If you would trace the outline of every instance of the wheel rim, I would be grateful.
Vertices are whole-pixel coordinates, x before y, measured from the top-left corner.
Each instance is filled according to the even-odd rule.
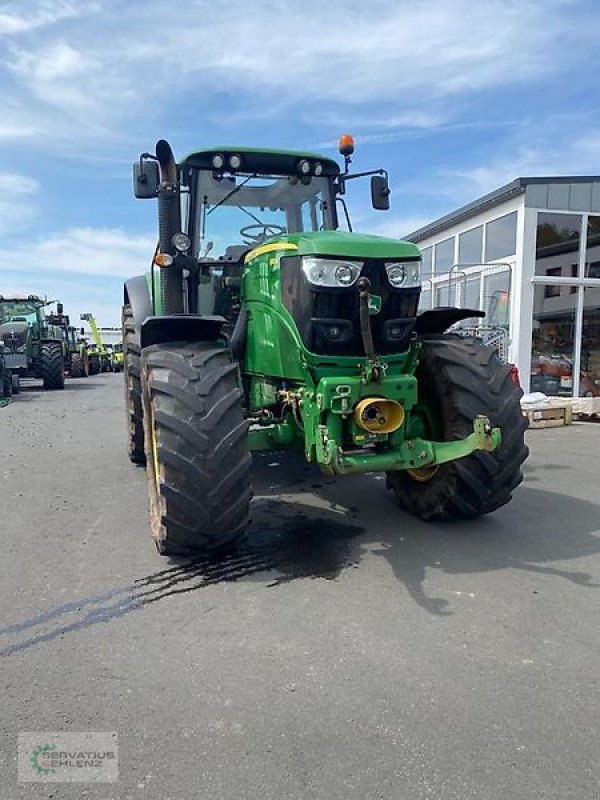
[[[414,480],[418,482],[428,482],[436,475],[439,470],[439,465],[433,465],[431,466],[424,466],[424,467],[408,469],[407,474]]]

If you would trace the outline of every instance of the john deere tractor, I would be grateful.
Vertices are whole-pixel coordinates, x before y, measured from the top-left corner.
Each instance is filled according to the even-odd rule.
[[[64,388],[65,354],[65,344],[63,334],[49,323],[44,313],[44,308],[49,304],[36,295],[4,297],[0,294],[0,338],[4,344],[6,364],[13,374],[23,378],[28,377],[39,378],[43,380],[44,389],[59,390]]]
[[[215,550],[230,545],[245,531],[251,496],[251,452],[297,449],[329,475],[383,472],[399,506],[426,521],[479,518],[507,503],[521,479],[521,465],[527,454],[518,388],[494,352],[475,339],[460,339],[446,331],[463,318],[481,316],[479,311],[443,307],[418,314],[420,287],[420,252],[413,243],[352,232],[345,196],[350,181],[369,175],[373,208],[389,209],[388,177],[386,171],[351,172],[352,138],[345,135],[339,144],[345,165],[313,153],[223,147],[193,152],[177,164],[167,141],[158,141],[154,154],[144,153],[134,165],[135,197],[158,199],[158,242],[149,273],[125,282],[123,316],[125,379],[130,459],[147,465],[151,528],[160,554]],[[340,208],[348,230],[338,230]]]

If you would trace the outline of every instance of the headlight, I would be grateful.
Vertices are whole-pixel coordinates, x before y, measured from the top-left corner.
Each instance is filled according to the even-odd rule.
[[[412,261],[410,262],[389,262],[385,264],[385,267],[389,282],[395,288],[413,288],[420,285],[420,261]]]
[[[309,161],[305,159],[303,159],[298,162],[298,170],[301,175],[308,175],[311,171],[311,165]]]
[[[241,167],[242,161],[242,157],[238,154],[232,154],[229,159],[229,164],[232,170],[237,170]]]
[[[348,287],[353,285],[359,277],[362,266],[362,262],[358,262],[342,261],[308,256],[302,258],[302,269],[309,283],[315,286],[328,287]]]
[[[212,159],[212,164],[214,168],[219,170],[222,169],[225,163],[225,157],[221,154],[215,154]]]
[[[322,163],[318,162],[316,162],[313,169],[313,174],[318,177],[322,175],[323,173],[323,167]]]
[[[179,253],[184,253],[190,249],[191,243],[189,238],[183,231],[178,233],[174,234],[171,241],[174,247]]]

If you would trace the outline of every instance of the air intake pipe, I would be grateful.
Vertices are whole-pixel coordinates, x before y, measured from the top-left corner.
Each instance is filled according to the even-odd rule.
[[[174,234],[181,231],[181,218],[179,188],[177,167],[171,146],[167,141],[160,139],[156,145],[156,155],[160,169],[160,183],[158,193],[158,200],[159,252],[174,255],[172,240]],[[177,266],[175,261],[171,266],[161,267],[159,273],[159,282],[160,314],[180,313],[184,311],[183,290],[183,270]]]

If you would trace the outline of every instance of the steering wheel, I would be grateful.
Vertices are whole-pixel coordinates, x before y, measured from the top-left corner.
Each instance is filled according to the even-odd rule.
[[[252,243],[259,243],[272,236],[274,236],[287,233],[287,229],[281,225],[257,223],[248,225],[240,229],[240,235],[251,240]],[[253,231],[257,231],[257,233],[253,233]]]

